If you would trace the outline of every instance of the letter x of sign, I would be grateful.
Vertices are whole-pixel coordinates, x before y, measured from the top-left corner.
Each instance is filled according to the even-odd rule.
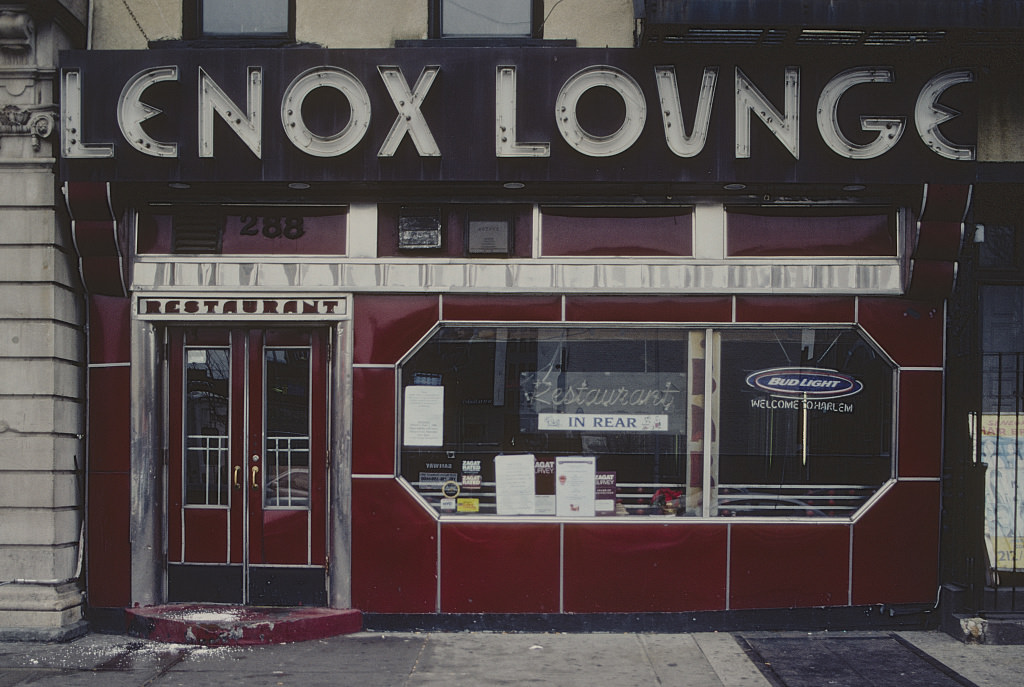
[[[378,152],[378,157],[392,157],[407,132],[421,156],[439,157],[441,153],[419,108],[441,68],[437,65],[431,65],[423,68],[411,91],[400,67],[380,65],[378,70],[391,97],[398,111],[395,121]]]

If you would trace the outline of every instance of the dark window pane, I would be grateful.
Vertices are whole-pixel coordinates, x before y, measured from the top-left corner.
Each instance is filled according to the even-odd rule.
[[[688,208],[665,208],[645,210],[607,207],[603,208],[549,208],[544,208],[542,223],[542,254],[546,256],[664,256],[687,257],[692,255],[692,210]]]
[[[443,37],[500,36],[509,37],[530,37],[532,33],[532,0],[441,0],[441,29]]]
[[[728,255],[734,257],[797,256],[807,257],[822,256],[895,256],[897,252],[895,213],[884,209],[818,208],[803,210],[796,208],[729,208],[727,217]]]
[[[230,368],[228,348],[186,348],[185,431],[186,456],[185,461],[185,501],[187,505],[223,506],[228,504],[228,489],[229,445],[228,426]]]
[[[268,348],[265,352],[265,373],[266,397],[265,401],[266,427],[265,463],[267,474],[265,493],[265,505],[269,507],[307,508],[309,504],[310,430],[310,348]]]
[[[883,483],[892,477],[892,414],[893,366],[853,330],[791,330],[722,332],[721,339],[721,428],[719,476],[719,515],[849,516]],[[845,396],[830,394],[828,387],[842,389],[849,379],[863,387]]]
[[[289,0],[201,0],[201,19],[202,33],[208,35],[254,35],[287,34],[289,30]]]
[[[663,486],[683,494],[687,478],[687,405],[688,331],[536,328],[450,327],[442,329],[402,367],[403,397],[408,398],[410,388],[431,385],[443,387],[443,406],[432,417],[443,424],[443,441],[439,447],[417,446],[418,438],[403,434],[402,475],[441,510],[442,486],[447,482],[458,482],[469,512],[496,513],[495,455],[532,455],[534,460],[533,514],[554,516],[556,505],[555,460],[567,456],[590,456],[596,458],[596,470],[608,492],[601,505],[607,514],[649,512],[654,491]],[[425,423],[430,420],[430,410],[420,410]]]
[[[984,241],[979,244],[979,259],[981,267],[995,269],[1014,269],[1017,265],[1017,241],[1015,228],[1011,226],[994,224],[986,224],[984,230]]]

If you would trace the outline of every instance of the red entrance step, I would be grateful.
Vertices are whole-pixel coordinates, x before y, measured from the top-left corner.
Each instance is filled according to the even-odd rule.
[[[238,646],[297,642],[359,632],[362,628],[362,613],[355,609],[256,607],[204,604],[172,604],[159,606],[126,608],[128,631],[130,635],[163,642],[215,646]]]

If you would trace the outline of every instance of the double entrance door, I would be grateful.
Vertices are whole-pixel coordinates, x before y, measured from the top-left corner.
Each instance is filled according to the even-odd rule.
[[[327,509],[326,500],[327,460],[328,336],[315,329],[250,329],[176,328],[168,331],[168,425],[167,600],[265,605],[326,605]]]

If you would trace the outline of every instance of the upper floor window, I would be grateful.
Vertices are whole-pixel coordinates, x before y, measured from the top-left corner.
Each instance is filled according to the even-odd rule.
[[[237,39],[258,38],[293,38],[295,22],[294,0],[185,0],[183,5],[184,15],[184,33],[186,38],[233,38]]]
[[[543,2],[539,0],[433,0],[435,35],[441,38],[540,38]]]

